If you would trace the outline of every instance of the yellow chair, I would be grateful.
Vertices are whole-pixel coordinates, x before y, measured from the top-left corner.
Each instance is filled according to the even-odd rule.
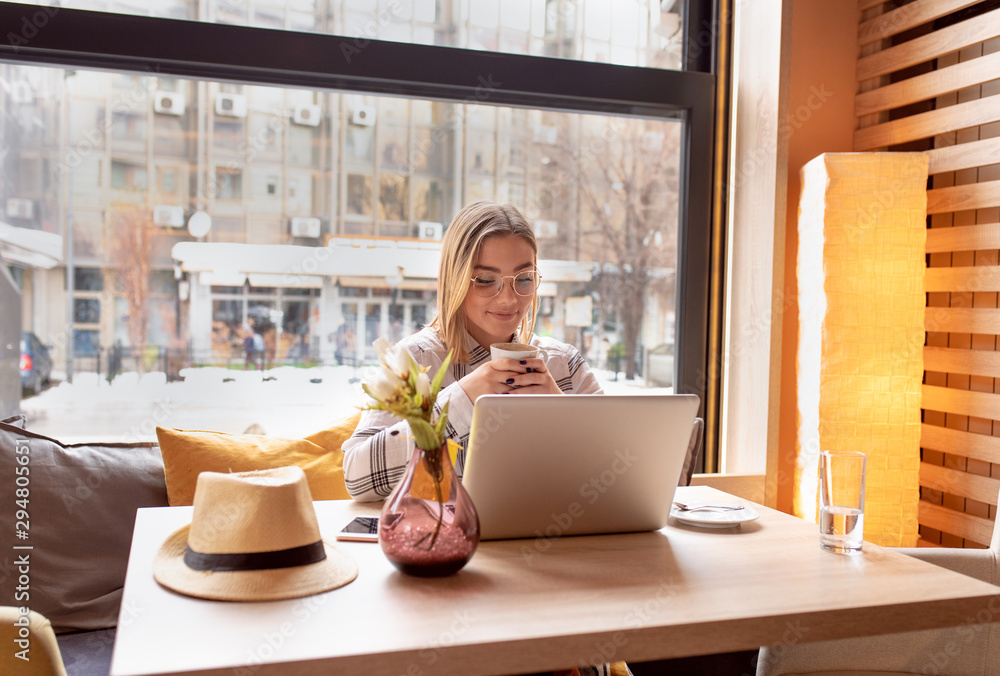
[[[757,676],[896,676],[916,674],[937,674],[951,676],[986,676],[1000,673],[1000,618],[996,614],[998,608],[990,612],[984,611],[956,627],[811,643],[760,648]],[[925,548],[902,548],[895,550],[995,585],[1000,584],[1000,519],[996,519],[989,549]]]
[[[48,619],[32,610],[23,616],[18,607],[0,606],[0,644],[4,647],[0,654],[0,674],[16,674],[20,676],[66,676],[66,671],[60,653],[55,634]]]

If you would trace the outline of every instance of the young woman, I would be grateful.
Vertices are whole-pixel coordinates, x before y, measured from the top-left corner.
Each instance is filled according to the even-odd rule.
[[[484,394],[601,394],[601,388],[577,349],[566,343],[533,335],[541,275],[537,270],[537,244],[532,230],[520,212],[512,205],[481,201],[468,205],[457,214],[444,236],[438,280],[438,314],[428,327],[400,342],[419,365],[428,367],[434,375],[451,349],[454,354],[437,404],[449,401],[447,434],[462,446],[455,469],[461,478],[475,400]],[[408,424],[383,411],[365,410],[353,436],[343,444],[346,488],[356,501],[383,500],[402,477],[413,446]],[[547,362],[539,358],[490,360],[490,344],[499,342],[521,342],[540,347],[548,354]]]

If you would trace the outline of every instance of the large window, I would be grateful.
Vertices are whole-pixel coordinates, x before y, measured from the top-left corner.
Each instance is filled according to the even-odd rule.
[[[434,279],[394,264],[341,274],[321,266],[329,251],[348,246],[433,252],[455,212],[476,198],[511,202],[527,216],[537,235],[544,278],[537,331],[576,344],[605,380],[705,394],[709,230],[709,187],[714,78],[678,69],[681,20],[710,2],[641,3],[557,0],[507,2],[334,0],[329,3],[177,0],[150,4],[152,16],[128,18],[147,50],[139,53],[96,13],[24,4],[0,8],[0,17],[12,26],[43,12],[47,24],[25,44],[0,46],[0,76],[29,94],[5,99],[2,205],[32,203],[15,225],[65,236],[66,266],[26,274],[30,301],[68,311],[21,310],[28,326],[52,344],[68,375],[107,368],[106,349],[138,351],[137,370],[165,367],[172,379],[185,367],[242,368],[247,333],[264,334],[268,367],[354,367],[372,358],[371,342],[379,336],[396,340],[426,324],[437,312]],[[75,6],[118,12],[119,3],[80,0]],[[38,142],[31,147],[17,145],[31,125]],[[670,353],[673,370],[651,360]],[[494,55],[495,50],[562,57]]]

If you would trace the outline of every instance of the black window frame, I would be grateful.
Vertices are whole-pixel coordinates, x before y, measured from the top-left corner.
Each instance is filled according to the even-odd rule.
[[[718,0],[685,0],[683,56],[686,70],[678,71],[373,40],[330,35],[4,2],[0,2],[0,26],[35,26],[30,36],[11,31],[0,39],[0,62],[125,71],[165,76],[390,95],[458,102],[481,102],[484,83],[494,83],[486,104],[541,108],[573,113],[597,113],[684,121],[681,168],[678,257],[677,392],[698,394],[705,412],[709,363],[709,333],[711,254],[713,231],[722,225],[712,223],[712,186],[716,108],[716,76],[713,72]],[[40,27],[34,19],[42,15],[46,18]]]

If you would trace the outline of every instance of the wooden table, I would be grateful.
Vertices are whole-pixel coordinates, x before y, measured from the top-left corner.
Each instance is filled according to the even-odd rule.
[[[867,543],[861,555],[847,556],[820,550],[816,525],[755,504],[761,519],[732,529],[708,530],[673,523],[652,533],[482,543],[471,562],[457,575],[440,579],[417,579],[397,573],[374,543],[337,543],[359,562],[359,578],[343,588],[307,598],[267,603],[225,603],[188,598],[159,587],[152,575],[153,554],[169,533],[190,521],[191,508],[139,509],[130,557],[111,671],[113,676],[178,673],[246,675],[271,674],[513,674],[616,660],[637,661],[756,648],[760,645],[802,642],[964,624],[986,607],[994,618],[1000,605],[1000,588]],[[335,501],[315,503],[321,529],[330,537],[355,515],[377,511],[377,506]],[[678,488],[678,498],[746,502],[707,487]]]

